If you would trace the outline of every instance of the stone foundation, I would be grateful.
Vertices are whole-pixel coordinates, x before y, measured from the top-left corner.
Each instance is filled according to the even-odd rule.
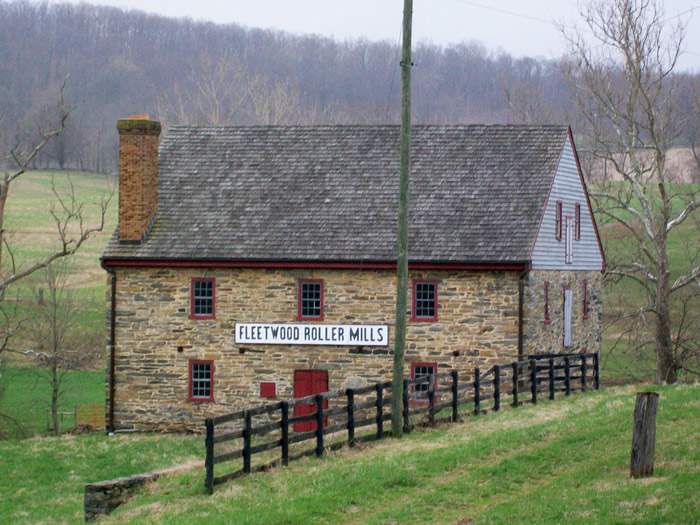
[[[151,483],[159,478],[197,468],[203,467],[204,463],[202,461],[153,471],[89,484],[85,486],[84,503],[84,517],[86,522],[95,520],[100,517],[108,514],[131,497],[137,489]]]

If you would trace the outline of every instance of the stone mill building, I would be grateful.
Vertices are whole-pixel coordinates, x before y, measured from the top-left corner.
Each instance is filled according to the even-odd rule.
[[[101,259],[109,275],[108,430],[181,430],[199,427],[203,418],[274,398],[286,398],[370,383],[391,378],[394,321],[399,141],[399,126],[173,127],[160,139],[160,123],[136,116],[117,122],[120,138],[119,224]],[[408,377],[456,368],[468,381],[474,366],[485,367],[532,354],[599,351],[601,343],[601,275],[606,266],[570,129],[560,126],[472,125],[413,127],[409,249],[409,302],[405,372]]]

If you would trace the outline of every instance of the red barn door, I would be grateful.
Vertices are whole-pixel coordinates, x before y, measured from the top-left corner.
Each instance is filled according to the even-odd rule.
[[[299,398],[328,391],[328,371],[296,370],[294,373],[294,397]],[[315,404],[311,404],[294,406],[294,417],[315,413]],[[294,431],[301,432],[316,430],[316,422],[313,420],[294,424]],[[328,407],[328,402],[324,400],[324,409]],[[324,418],[324,427],[327,423],[327,418]]]

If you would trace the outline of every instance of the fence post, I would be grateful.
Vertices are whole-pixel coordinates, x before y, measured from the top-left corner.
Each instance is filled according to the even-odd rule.
[[[403,429],[404,433],[409,433],[411,429],[410,428],[410,422],[409,418],[410,414],[409,397],[409,389],[408,380],[404,379],[403,384]]]
[[[347,405],[347,415],[348,419],[347,423],[348,435],[348,444],[351,448],[355,446],[355,439],[354,432],[355,430],[354,413],[355,406],[354,401],[354,389],[347,389],[346,392],[348,400]]]
[[[430,426],[434,426],[435,422],[434,418],[435,412],[435,377],[432,373],[428,377],[429,381],[428,386],[428,402],[429,400],[428,409],[428,417]]]
[[[477,416],[480,412],[480,372],[477,366],[474,370],[474,412]]]
[[[554,383],[554,359],[550,357],[548,362],[549,368],[549,400],[555,400]]]
[[[537,367],[535,359],[530,360],[530,369],[531,391],[531,399],[533,404],[537,404]]]
[[[654,464],[655,440],[655,431],[656,413],[658,404],[659,394],[655,392],[637,392],[636,403],[634,414],[634,421],[633,436],[630,467],[630,476],[636,478],[645,477],[653,474]]]
[[[569,356],[567,356],[563,359],[565,359],[565,394],[566,396],[570,396],[571,390],[570,377],[571,379],[570,370],[570,360]]]
[[[600,385],[600,371],[599,356],[599,352],[597,352],[593,354],[594,364],[594,388],[599,391]]]
[[[214,428],[213,421],[210,417],[205,420],[205,427],[206,431],[205,442],[206,453],[205,464],[206,475],[205,480],[205,486],[209,494],[213,494],[213,482],[214,466],[213,462],[214,450]]]
[[[451,371],[452,379],[452,421],[457,423],[458,419],[458,373],[455,369]]]
[[[500,408],[500,365],[495,365],[494,370],[494,411],[498,411]]]
[[[512,363],[512,373],[513,387],[512,392],[513,400],[512,404],[514,408],[518,406],[518,390],[519,386],[518,384],[519,380],[518,376],[519,366],[517,362]]]
[[[246,410],[245,415],[245,425],[243,437],[244,441],[243,454],[243,469],[244,473],[251,473],[251,445],[252,423],[252,417],[249,411]]]
[[[315,396],[316,406],[316,456],[322,456],[324,448],[323,443],[323,396],[318,394]]]
[[[377,436],[377,440],[383,439],[383,391],[381,383],[377,383],[375,389],[376,387],[376,414]]]
[[[288,402],[284,401],[281,404],[281,441],[282,463],[284,466],[288,466],[289,452],[289,406]]]
[[[586,393],[586,376],[587,372],[586,361],[586,356],[585,354],[581,354],[581,381],[582,391]]]

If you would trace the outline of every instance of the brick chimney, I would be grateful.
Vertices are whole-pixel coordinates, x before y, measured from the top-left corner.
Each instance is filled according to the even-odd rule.
[[[118,231],[120,244],[139,244],[145,240],[155,220],[158,202],[158,139],[161,129],[160,122],[149,120],[148,115],[135,115],[125,119],[118,120],[117,127],[120,136],[119,145],[119,216]]]

